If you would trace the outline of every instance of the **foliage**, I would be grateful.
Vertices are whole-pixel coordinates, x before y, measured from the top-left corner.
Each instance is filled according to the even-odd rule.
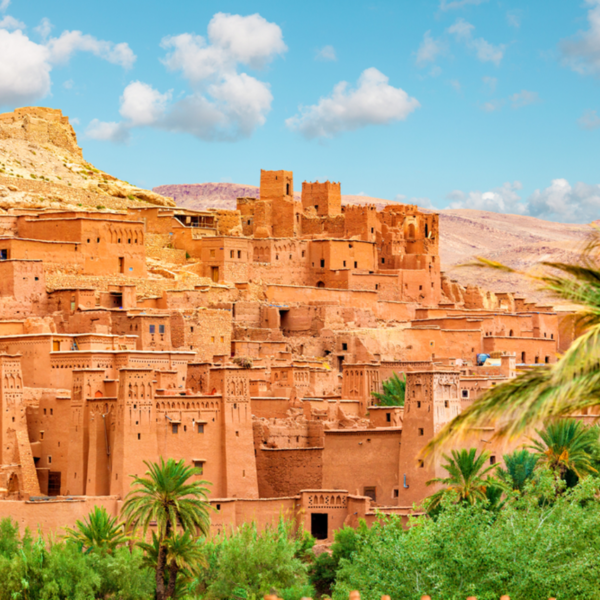
[[[210,525],[207,482],[202,480],[190,481],[192,477],[202,474],[199,469],[186,465],[184,460],[176,461],[171,458],[166,461],[161,457],[159,463],[144,462],[149,469],[143,478],[135,476],[131,491],[126,497],[122,510],[128,525],[134,529],[141,528],[145,538],[151,522],[156,522],[157,555],[156,560],[156,600],[173,597],[179,568],[173,554],[168,560],[169,552],[180,529],[183,533],[207,535],[209,531]],[[168,566],[169,574],[168,589],[166,570]]]
[[[503,485],[500,480],[496,480],[492,483],[484,477],[492,472],[498,465],[487,465],[490,454],[486,451],[478,455],[475,449],[463,449],[459,451],[453,450],[451,457],[444,455],[446,463],[441,466],[449,473],[448,477],[430,479],[426,485],[441,483],[444,487],[427,499],[426,506],[429,512],[439,507],[444,497],[451,493],[459,501],[471,504],[488,500],[487,490],[490,486],[501,489]],[[499,500],[498,495],[494,494],[490,499]]]
[[[352,589],[360,589],[363,600],[377,600],[385,593],[394,598],[417,598],[426,593],[432,597],[461,600],[472,595],[481,600],[494,600],[507,593],[512,600],[546,600],[550,597],[590,600],[598,598],[598,580],[600,576],[600,510],[597,499],[599,482],[597,478],[589,477],[548,504],[542,502],[536,493],[512,494],[502,511],[492,512],[479,503],[447,503],[436,519],[419,518],[406,532],[402,527],[400,517],[389,517],[384,524],[376,524],[364,533],[357,549],[339,570],[334,590],[334,600],[345,600]]]
[[[403,374],[402,379],[396,372],[391,377],[382,383],[383,392],[371,392],[372,396],[377,399],[380,406],[404,406],[406,386],[406,378]]]
[[[104,507],[95,506],[89,514],[83,521],[77,519],[74,529],[69,528],[65,528],[66,532],[65,539],[75,543],[87,552],[94,550],[104,550],[110,553],[114,552],[116,548],[125,544],[128,540],[123,531],[123,524],[118,522],[115,517],[110,517]]]
[[[506,468],[498,468],[495,474],[512,489],[522,493],[527,482],[533,479],[535,470],[539,457],[531,453],[526,449],[521,449],[509,454],[505,454],[503,458]]]
[[[154,591],[151,573],[142,565],[142,553],[136,550],[132,553],[126,548],[116,548],[112,554],[105,551],[83,553],[75,544],[67,542],[49,543],[39,535],[34,537],[27,531],[20,537],[18,524],[10,519],[3,519],[0,524],[0,600],[36,600],[114,598],[121,600],[147,600],[153,596]]]
[[[545,464],[562,479],[566,480],[569,470],[578,478],[582,478],[591,473],[597,472],[592,463],[592,458],[598,448],[600,431],[597,426],[587,428],[582,422],[570,419],[561,419],[550,423],[541,431],[536,431],[540,439],[534,440],[530,448],[535,451],[540,463]]]
[[[600,405],[600,371],[598,367],[600,359],[600,269],[598,265],[598,258],[600,247],[600,230],[596,229],[591,235],[588,243],[575,265],[555,262],[542,262],[547,271],[541,275],[524,274],[532,278],[545,289],[558,298],[580,306],[577,316],[578,324],[586,330],[554,364],[540,366],[524,372],[506,383],[489,389],[469,407],[443,428],[427,446],[425,452],[439,452],[442,447],[464,438],[474,428],[495,423],[497,428],[495,436],[516,437],[533,425],[575,413],[581,410]],[[498,269],[507,272],[516,272],[507,266],[480,257],[474,266]]]
[[[204,549],[207,566],[197,580],[197,589],[201,597],[212,600],[228,600],[233,597],[242,598],[260,598],[274,589],[287,600],[298,600],[303,596],[313,596],[312,590],[308,590],[308,564],[298,556],[305,554],[306,536],[294,534],[291,524],[281,519],[276,526],[268,526],[259,532],[255,523],[244,523],[235,532],[228,535],[224,534],[206,542]]]

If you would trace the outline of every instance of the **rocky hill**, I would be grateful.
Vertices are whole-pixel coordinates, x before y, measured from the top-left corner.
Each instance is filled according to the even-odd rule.
[[[459,267],[480,255],[522,269],[529,269],[541,261],[571,261],[575,259],[590,229],[588,225],[560,224],[530,217],[464,209],[440,211],[440,250],[443,267],[449,277],[464,285],[474,284],[490,290],[520,292],[537,301],[551,301],[546,294],[539,291],[529,279],[485,269]],[[237,197],[258,197],[259,188],[255,186],[224,183],[207,183],[184,185],[167,185],[154,188],[155,192],[173,197],[178,205],[200,210],[210,208],[235,209]],[[373,197],[344,195],[341,200],[345,204],[375,204],[380,208],[392,202]],[[295,196],[300,200],[300,193],[295,191]]]
[[[0,211],[7,211],[13,208],[56,208],[76,210],[96,209],[100,210],[121,209],[142,204],[175,206],[173,199],[131,185],[97,169],[85,160],[74,131],[68,120],[60,110],[38,107],[17,108],[14,112],[0,114]]]

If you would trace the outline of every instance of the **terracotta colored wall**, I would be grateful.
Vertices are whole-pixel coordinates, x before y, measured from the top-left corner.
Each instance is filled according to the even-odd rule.
[[[259,494],[261,498],[271,498],[295,495],[304,489],[317,489],[322,487],[323,465],[322,448],[266,449],[262,448],[257,451],[257,463]]]

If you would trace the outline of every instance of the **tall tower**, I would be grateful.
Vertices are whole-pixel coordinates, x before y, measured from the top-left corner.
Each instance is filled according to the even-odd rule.
[[[300,206],[296,207],[294,200],[293,177],[293,171],[269,171],[261,170],[260,191],[260,199],[270,206],[270,214],[273,237],[294,237],[299,235],[301,226],[300,211]]]
[[[303,182],[302,187],[302,206],[304,210],[310,207],[314,207],[318,216],[326,217],[340,215],[342,211],[341,206],[341,187],[340,183],[330,182],[329,181],[321,183],[317,182]]]
[[[132,475],[143,476],[147,469],[143,460],[152,461],[157,460],[156,412],[154,402],[154,371],[150,369],[123,368],[119,370],[119,387],[117,400],[113,457],[110,490],[111,495],[125,496],[130,488]]]
[[[21,355],[0,354],[0,403],[1,407],[0,422],[0,453],[2,470],[5,480],[1,484],[8,490],[9,494],[25,494],[40,495],[39,483],[31,449],[27,428],[25,406],[23,400],[23,379],[21,369]]]
[[[406,373],[407,382],[399,463],[399,483],[398,506],[410,506],[414,503],[419,502],[436,491],[436,487],[426,485],[427,480],[447,474],[439,463],[429,464],[419,456],[420,452],[441,428],[459,414],[461,406],[459,393],[460,385],[460,372],[438,371],[415,371]]]
[[[238,498],[258,498],[258,484],[254,446],[250,400],[250,371],[246,369],[224,367],[226,368],[211,371],[211,379],[217,390],[221,390],[223,403],[222,416],[224,459],[224,490],[227,497]]]

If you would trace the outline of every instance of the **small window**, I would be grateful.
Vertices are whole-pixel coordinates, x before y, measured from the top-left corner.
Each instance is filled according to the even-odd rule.
[[[215,337],[213,336],[211,336],[211,343],[215,343]]]
[[[423,287],[421,284],[419,287],[420,292],[421,290],[422,292]]]
[[[549,360],[550,358],[549,356],[545,356],[545,363],[548,364],[549,364]]]
[[[423,436],[424,434],[424,429],[422,428],[418,428],[418,436]]]
[[[447,400],[443,402],[445,403],[444,404],[445,408],[448,408],[449,406],[449,401]]]
[[[224,340],[224,336],[220,336],[220,342],[223,343],[224,343],[225,339]]]
[[[251,223],[251,222],[249,219],[247,222],[247,225],[250,225]]]
[[[35,281],[39,281],[39,277],[37,276],[34,277]]]
[[[230,253],[230,258],[234,258],[234,250],[231,250]]]
[[[53,410],[51,407],[50,411],[50,415],[53,415]]]
[[[490,464],[493,465],[496,463],[496,457],[492,455],[491,457],[490,455]]]
[[[97,241],[98,244],[100,242],[100,238],[98,236]]]
[[[325,267],[325,260],[323,259],[320,260],[320,265],[322,268]]]
[[[160,334],[164,334],[165,332],[165,325],[163,324],[159,324],[159,332]]]
[[[418,460],[418,464],[419,468],[424,468],[424,461],[422,460]]]
[[[90,243],[91,241],[92,240],[88,238],[87,241],[87,243]]]
[[[44,431],[40,431],[40,440],[43,440],[44,438]]]
[[[155,326],[154,324],[150,324],[149,327],[149,332],[150,334],[154,334],[155,332]]]
[[[374,228],[371,228],[371,232],[373,235],[374,231]]]
[[[417,408],[421,408],[421,401],[417,401]]]
[[[47,461],[49,465],[50,464],[52,463],[52,456],[49,455],[47,458],[49,459]]]
[[[464,389],[461,391],[462,397],[463,398],[469,398],[469,391],[468,389]]]
[[[386,413],[386,422],[391,422],[391,413]]]
[[[45,407],[43,410],[43,414],[45,415],[47,414],[47,410]]]
[[[140,440],[141,440],[141,435],[139,432],[137,435],[137,439]]]
[[[199,470],[199,473],[197,474],[203,474],[204,466],[204,461],[198,460],[194,460],[193,463],[195,468]]]
[[[398,489],[394,489],[393,492],[393,496],[394,498],[398,498],[399,496],[399,491]]]
[[[172,432],[173,434],[177,434],[178,433],[178,429],[179,425],[178,423],[173,423],[171,424],[172,428]]]
[[[343,351],[347,351],[348,349],[348,344],[346,343],[342,343],[342,349]]]
[[[242,253],[239,249],[237,252],[237,256],[239,260],[240,259],[242,258]]]
[[[343,264],[343,266],[346,267],[346,262],[344,259]]]
[[[383,256],[381,259],[381,263],[384,264],[385,264],[385,259]]]
[[[364,496],[371,498],[372,501],[376,502],[376,487],[365,487],[364,490]]]
[[[221,504],[217,504],[216,506],[216,510],[219,511],[221,510]]]
[[[215,257],[216,253],[217,252],[213,249],[211,249],[210,252],[210,257],[213,258]]]
[[[303,249],[301,255],[303,259],[305,256],[305,252]]]
[[[354,268],[358,268],[358,264],[357,261],[354,261]]]
[[[204,424],[202,423],[197,423],[197,433],[201,434],[204,433]]]

